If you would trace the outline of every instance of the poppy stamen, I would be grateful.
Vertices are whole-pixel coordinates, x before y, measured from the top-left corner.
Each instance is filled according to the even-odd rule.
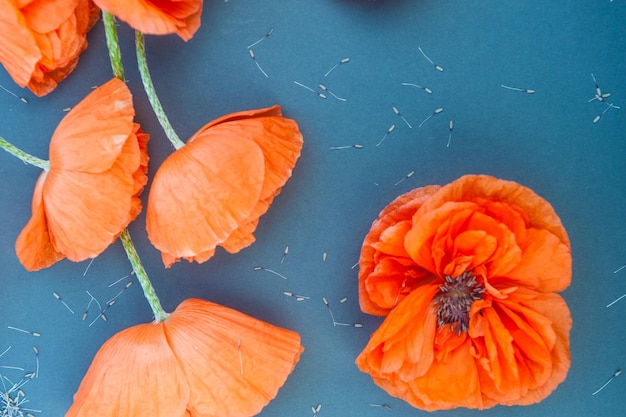
[[[324,75],[324,77],[326,77],[339,66],[349,62],[351,60],[348,58],[343,58],[326,72]]]
[[[437,318],[439,327],[450,324],[450,329],[459,335],[463,332],[467,332],[469,328],[469,314],[472,303],[477,300],[482,299],[482,295],[485,291],[485,287],[480,283],[476,281],[476,277],[470,272],[465,272],[457,277],[445,276],[444,280],[444,284],[440,286],[440,292],[434,297],[437,305]]]

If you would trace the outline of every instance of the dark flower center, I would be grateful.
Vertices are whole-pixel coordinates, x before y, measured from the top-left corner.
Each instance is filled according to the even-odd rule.
[[[467,332],[469,327],[469,314],[472,303],[476,300],[482,299],[482,295],[485,291],[485,287],[476,281],[476,277],[470,272],[466,272],[455,278],[445,275],[444,284],[440,286],[440,291],[435,297],[437,308],[438,327],[450,324],[450,329],[459,335],[463,332]]]

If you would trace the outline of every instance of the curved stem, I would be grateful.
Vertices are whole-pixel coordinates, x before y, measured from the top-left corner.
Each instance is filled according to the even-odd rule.
[[[123,81],[125,80],[120,48],[115,23],[114,16],[106,11],[102,11],[102,15],[104,24],[107,46],[109,52],[109,56],[113,72],[115,76]]]
[[[163,308],[158,297],[144,268],[127,229],[125,229],[120,236],[121,241],[134,272],[142,288],[144,294],[153,312],[156,323],[163,322],[169,315]],[[107,12],[103,11],[103,18],[111,66],[115,77],[125,81],[120,49],[113,15]]]
[[[5,140],[4,138],[0,137],[0,147],[9,153],[26,163],[40,168],[44,170],[49,170],[49,161],[38,158],[23,151]]]
[[[144,88],[148,97],[150,103],[156,115],[168,138],[176,150],[184,146],[184,142],[178,137],[170,123],[164,111],[156,93],[149,71],[146,58],[144,36],[140,31],[135,31],[135,37],[136,51],[139,70]]]
[[[135,274],[143,290],[145,296],[154,314],[155,321],[159,323],[163,322],[169,315],[163,308],[158,297],[144,268],[127,229],[125,229],[120,236],[122,243]]]

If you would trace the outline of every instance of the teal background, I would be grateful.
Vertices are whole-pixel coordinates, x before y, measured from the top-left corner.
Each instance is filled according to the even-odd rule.
[[[188,137],[208,121],[227,113],[280,104],[286,116],[297,119],[306,140],[301,157],[289,182],[259,223],[256,244],[233,256],[221,251],[205,265],[180,263],[166,270],[147,239],[143,214],[129,227],[140,256],[167,311],[188,297],[199,297],[229,306],[274,324],[300,332],[305,349],[297,367],[275,399],[259,415],[280,417],[311,415],[311,406],[323,405],[318,416],[415,416],[428,414],[387,395],[352,363],[382,319],[359,312],[356,267],[362,239],[380,210],[396,196],[418,186],[447,183],[467,173],[489,174],[523,183],[551,202],[570,234],[574,265],[572,286],[563,293],[575,321],[571,334],[572,367],[566,380],[542,403],[524,407],[498,407],[484,411],[460,409],[433,414],[452,416],[615,416],[625,414],[626,378],[622,375],[596,396],[590,395],[618,369],[626,366],[626,299],[607,309],[606,305],[626,292],[626,269],[612,273],[626,262],[626,134],[626,0],[449,1],[231,0],[205,2],[202,27],[188,44],[173,36],[147,36],[147,54],[155,85],[169,117],[181,138]],[[127,327],[151,320],[151,312],[136,283],[121,295],[107,313],[109,321],[80,320],[91,294],[105,303],[127,283],[108,286],[132,270],[118,241],[90,264],[63,261],[46,270],[28,274],[13,253],[15,239],[30,217],[30,201],[38,170],[0,152],[0,280],[0,353],[10,346],[0,365],[35,370],[34,345],[39,349],[40,375],[23,388],[37,416],[63,416],[95,352],[108,337]],[[0,69],[0,84],[30,100],[27,105],[0,90],[0,135],[31,154],[47,159],[49,138],[67,108],[112,77],[101,22],[89,33],[89,47],[82,55],[77,69],[51,94],[39,99],[15,86],[6,72]],[[132,31],[122,22],[118,28],[128,84],[134,94],[138,122],[150,134],[150,173],[172,151],[148,104],[136,68]],[[591,72],[619,110],[611,108],[594,124],[606,105],[589,99],[596,94]],[[320,82],[346,100],[322,99],[293,81],[315,88]],[[334,327],[321,299],[326,296],[338,321],[363,323],[364,328]],[[273,34],[253,48],[257,60],[269,77],[263,76],[245,49],[272,29]],[[0,373],[15,382],[24,372],[1,367]],[[502,84],[537,90],[533,95],[502,89]],[[312,297],[300,303],[282,294],[286,290]],[[418,46],[445,70],[438,73],[419,52]],[[37,338],[8,329],[8,325],[40,332]],[[403,81],[428,86],[434,94],[402,85]],[[287,280],[253,268],[259,265],[287,276]],[[363,149],[330,150],[332,146],[363,144]],[[52,295],[55,290],[75,312],[74,316]],[[445,110],[418,128],[419,123],[441,106]],[[344,57],[351,59],[324,78],[324,74]],[[394,105],[412,125],[412,130],[391,110]],[[376,146],[392,123],[397,127],[380,146]],[[446,148],[450,120],[455,121],[450,146]],[[389,403],[391,411],[369,405]],[[285,245],[290,251],[281,264]]]

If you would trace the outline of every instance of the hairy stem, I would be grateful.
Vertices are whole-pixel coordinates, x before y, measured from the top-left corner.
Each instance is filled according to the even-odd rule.
[[[144,36],[140,31],[135,31],[135,41],[137,58],[139,70],[144,88],[150,103],[156,115],[159,122],[164,130],[166,135],[176,150],[184,146],[184,142],[180,139],[173,129],[156,93],[149,71],[146,58]]]
[[[38,158],[23,151],[5,140],[4,138],[0,137],[0,147],[9,153],[23,161],[23,162],[40,168],[44,170],[49,170],[49,161]]]
[[[107,12],[103,11],[102,14],[104,24],[107,46],[109,52],[109,56],[114,76],[124,81],[125,80],[120,48],[115,23],[114,16]]]
[[[135,248],[127,228],[122,233],[120,237],[128,258],[132,266],[134,272],[143,290],[145,296],[154,314],[155,321],[159,323],[163,322],[169,315],[163,308],[147,274],[141,262],[138,254]]]

